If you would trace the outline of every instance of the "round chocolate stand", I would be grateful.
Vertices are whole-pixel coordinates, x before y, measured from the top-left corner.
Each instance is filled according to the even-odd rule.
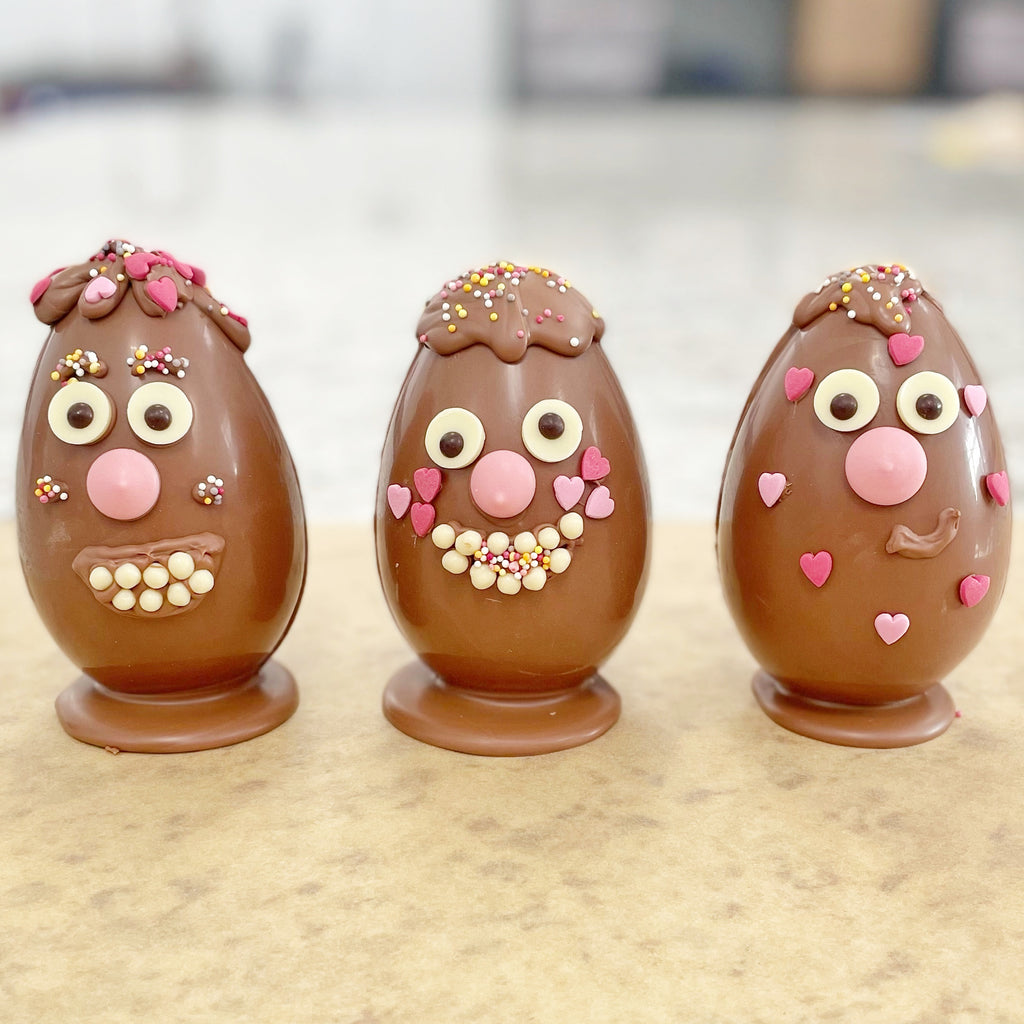
[[[448,685],[419,660],[405,666],[391,677],[383,696],[384,715],[397,729],[425,743],[464,753],[494,756],[519,756],[541,754],[576,747],[598,738],[614,725],[620,716],[621,703],[619,695],[598,673],[574,688],[547,693],[514,695],[472,690]]]
[[[947,690],[940,684],[936,684],[922,693],[904,700],[874,705],[844,704],[815,699],[793,692],[763,670],[753,677],[752,686],[755,697],[762,710],[777,724],[791,731],[810,738],[838,745],[868,748],[896,748],[920,744],[941,735],[955,718],[955,706]]]
[[[204,750],[231,745],[268,732],[287,720],[298,706],[298,691],[292,674],[277,662],[267,661],[253,678],[228,685],[161,694],[133,694],[109,689],[84,674],[62,692],[55,701],[58,718],[66,733],[83,742],[124,751],[151,753],[171,753]]]

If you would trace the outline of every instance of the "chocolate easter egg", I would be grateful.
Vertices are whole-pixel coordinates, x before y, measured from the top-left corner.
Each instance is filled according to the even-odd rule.
[[[991,405],[973,362],[936,301],[902,265],[866,265],[833,275],[797,306],[793,321],[752,389],[725,466],[718,516],[718,554],[723,590],[738,627],[762,670],[754,679],[755,696],[770,717],[791,730],[829,742],[868,747],[891,747],[923,742],[946,730],[956,711],[941,681],[979,641],[1000,600],[1008,565],[1011,521],[1005,459]]]
[[[425,742],[467,752],[502,755],[537,753],[579,745],[605,732],[619,717],[619,698],[597,669],[626,632],[641,597],[648,555],[649,494],[641,449],[626,400],[600,344],[604,326],[591,305],[567,280],[547,270],[502,262],[451,278],[428,302],[417,329],[419,346],[397,401],[384,446],[376,509],[378,569],[393,617],[420,659],[393,676],[385,692],[384,712],[395,726]]]
[[[297,705],[297,689],[289,672],[269,657],[283,637],[297,608],[305,573],[305,524],[295,469],[272,410],[243,359],[250,337],[245,320],[211,297],[202,271],[161,251],[148,252],[121,241],[110,243],[86,262],[55,272],[36,285],[31,296],[38,319],[52,327],[34,372],[26,408],[17,468],[18,537],[24,577],[39,613],[62,650],[85,673],[57,698],[58,717],[70,735],[93,744],[140,751],[194,750],[233,743],[267,731],[284,721]]]

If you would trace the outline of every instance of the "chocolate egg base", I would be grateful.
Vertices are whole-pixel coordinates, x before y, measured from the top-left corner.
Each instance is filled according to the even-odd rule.
[[[59,722],[70,736],[85,743],[121,751],[152,753],[173,753],[203,750],[232,745],[271,731],[291,717],[298,705],[298,690],[291,672],[275,661],[267,661],[252,677],[221,686],[154,694],[134,694],[111,690],[84,674],[62,692],[55,701]]]
[[[751,684],[760,708],[777,724],[799,735],[838,745],[866,748],[891,749],[924,743],[942,734],[952,722],[956,713],[952,699],[945,687],[938,683],[921,693],[903,700],[876,704],[848,704],[821,700],[795,692],[763,670],[756,673]]]
[[[471,690],[446,684],[422,661],[410,662],[391,677],[383,695],[383,712],[388,721],[405,734],[431,745],[458,752],[490,756],[526,756],[573,748],[594,740],[610,729],[619,719],[621,703],[618,693],[597,672],[577,686],[555,692],[515,695]]]

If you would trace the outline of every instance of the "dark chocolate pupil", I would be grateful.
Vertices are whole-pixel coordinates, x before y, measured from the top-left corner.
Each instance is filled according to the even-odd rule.
[[[171,411],[165,406],[161,404],[149,405],[145,411],[144,418],[147,425],[150,429],[157,431],[162,431],[166,429],[170,426],[172,419]]]
[[[855,397],[848,393],[840,393],[833,398],[830,405],[830,410],[833,417],[841,421],[846,421],[852,418],[856,413],[858,409],[858,403]]]
[[[73,428],[78,429],[84,429],[90,425],[94,417],[94,411],[88,403],[82,402],[77,402],[69,407],[66,415],[68,424]]]
[[[931,393],[926,393],[917,398],[915,407],[917,412],[923,419],[931,421],[938,419],[941,416],[943,409],[942,401],[938,396]]]
[[[462,452],[465,442],[462,434],[456,431],[450,431],[441,436],[439,443],[439,448],[442,455],[447,458],[455,458]]]
[[[551,440],[559,439],[564,432],[565,426],[563,418],[558,414],[553,412],[549,412],[542,415],[538,422],[538,428],[541,435],[545,438]]]

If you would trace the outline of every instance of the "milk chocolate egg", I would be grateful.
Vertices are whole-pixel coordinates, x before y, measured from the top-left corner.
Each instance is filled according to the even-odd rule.
[[[1011,520],[1005,458],[990,402],[971,358],[935,300],[903,265],[867,265],[833,275],[797,305],[792,326],[780,341],[752,390],[736,432],[725,469],[718,518],[718,557],[725,596],[746,643],[762,667],[753,684],[757,699],[768,715],[790,730],[830,742],[866,747],[893,747],[923,742],[946,730],[956,711],[941,681],[979,641],[1000,600],[1008,565]]]
[[[579,745],[605,732],[618,718],[620,701],[597,669],[626,632],[641,597],[648,555],[649,494],[641,449],[626,400],[600,344],[604,325],[589,302],[564,278],[545,269],[500,262],[448,280],[427,303],[417,329],[418,347],[399,396],[385,440],[376,506],[376,540],[380,577],[393,617],[420,659],[395,674],[384,693],[384,714],[400,729],[431,744],[467,752],[501,755],[537,753]]]
[[[268,658],[284,636],[298,604],[305,574],[305,527],[300,493],[292,461],[271,408],[243,359],[250,338],[245,320],[211,297],[202,271],[162,251],[148,252],[121,241],[109,243],[86,262],[55,272],[36,284],[31,296],[38,319],[52,327],[35,368],[27,403],[17,470],[17,518],[22,569],[37,610],[59,645],[84,674],[57,698],[58,719],[70,735],[93,744],[140,751],[194,750],[230,744],[267,731],[286,719],[298,703],[291,673]]]

